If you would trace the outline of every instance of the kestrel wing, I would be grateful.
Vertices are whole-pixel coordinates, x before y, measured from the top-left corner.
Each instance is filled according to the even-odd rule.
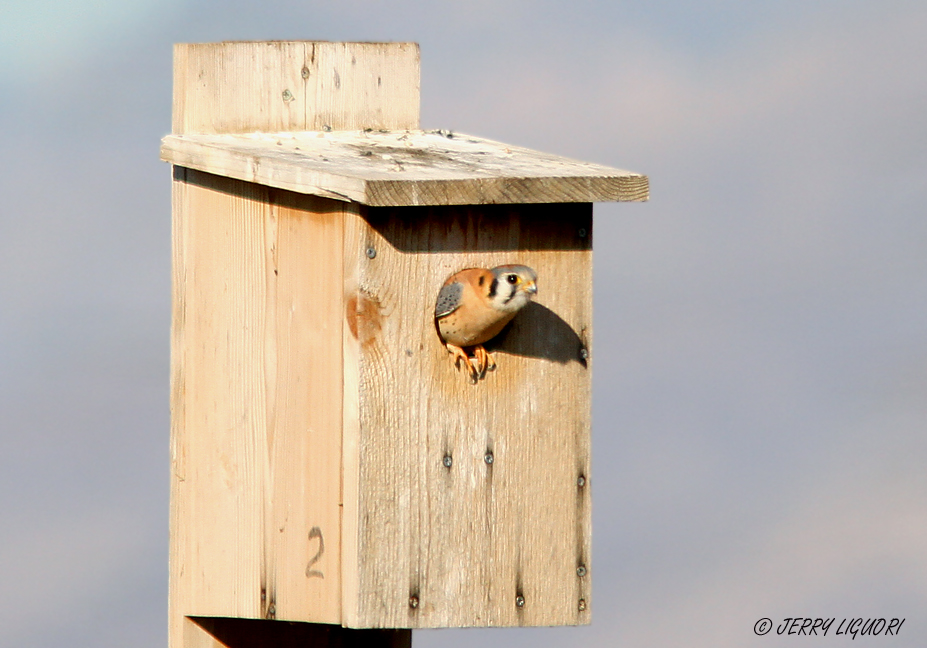
[[[435,308],[435,317],[438,318],[448,315],[457,309],[460,305],[460,301],[463,290],[463,284],[456,281],[442,287],[438,296]]]

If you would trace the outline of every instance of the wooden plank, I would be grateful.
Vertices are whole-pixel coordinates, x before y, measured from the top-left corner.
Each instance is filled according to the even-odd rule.
[[[269,186],[376,206],[399,206],[619,201],[643,201],[649,199],[648,177],[633,172],[574,160],[467,135],[419,131],[351,132],[257,133],[231,135],[173,135],[163,138],[161,159],[180,165]]]
[[[364,210],[363,215],[347,216],[344,253],[346,286],[356,306],[347,313],[356,323],[345,332],[345,393],[344,624],[353,627],[432,627],[588,624],[590,616],[590,369],[588,357],[592,341],[591,280],[591,204]],[[519,313],[495,353],[499,368],[476,386],[455,369],[434,328],[433,307],[439,288],[449,275],[465,267],[490,267],[509,263],[526,264],[538,270],[540,291],[536,302]]]
[[[350,130],[367,128],[380,129],[413,129],[419,126],[419,49],[416,43],[338,43],[311,41],[271,41],[267,42],[230,42],[174,45],[174,134],[195,133],[238,133],[260,131]]]
[[[308,68],[312,69],[306,89],[307,110],[304,130],[315,131],[330,130],[334,131],[372,129],[398,130],[419,128],[420,94],[420,53],[417,43],[325,43],[313,42]]]
[[[170,588],[171,646],[181,647],[184,616],[219,616],[341,623],[340,533],[341,519],[342,286],[332,275],[342,264],[343,203],[271,189],[177,167],[174,182],[174,313],[172,327],[172,438]]]

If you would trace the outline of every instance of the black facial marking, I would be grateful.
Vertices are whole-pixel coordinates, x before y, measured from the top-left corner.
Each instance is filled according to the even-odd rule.
[[[479,278],[479,286],[483,286],[485,282],[485,276],[481,275]]]
[[[491,298],[495,297],[497,291],[498,283],[498,279],[494,278],[490,286],[488,297]]]

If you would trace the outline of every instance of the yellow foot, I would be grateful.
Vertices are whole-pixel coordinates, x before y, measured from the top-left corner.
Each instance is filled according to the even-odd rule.
[[[477,360],[478,370],[480,378],[485,376],[486,371],[490,371],[495,370],[496,364],[491,354],[481,345],[478,345],[473,348],[475,357]]]
[[[446,348],[454,357],[455,366],[459,369],[461,361],[462,360],[465,368],[469,375],[472,382],[476,383],[481,373],[475,368],[473,366],[468,355],[463,348],[447,343],[446,344]]]

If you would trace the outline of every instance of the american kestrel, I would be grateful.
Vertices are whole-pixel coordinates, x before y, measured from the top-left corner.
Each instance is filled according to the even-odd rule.
[[[532,298],[537,292],[537,273],[531,268],[521,265],[504,265],[490,269],[476,268],[464,269],[449,277],[439,292],[435,309],[435,318],[440,337],[457,365],[462,360],[474,383],[497,365],[482,345],[496,336]],[[477,362],[477,368],[472,367],[466,349],[471,349]]]

